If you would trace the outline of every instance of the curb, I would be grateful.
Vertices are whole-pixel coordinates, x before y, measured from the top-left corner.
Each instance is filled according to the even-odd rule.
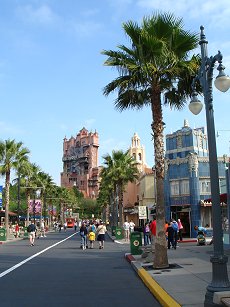
[[[170,296],[153,278],[141,265],[140,262],[136,261],[132,254],[126,253],[125,256],[126,259],[131,265],[134,269],[145,285],[150,291],[162,306],[167,307],[181,307],[181,305]]]
[[[18,239],[13,239],[4,241],[0,241],[0,245],[3,244],[12,243],[10,242],[15,242],[25,239],[23,238],[16,238]]]

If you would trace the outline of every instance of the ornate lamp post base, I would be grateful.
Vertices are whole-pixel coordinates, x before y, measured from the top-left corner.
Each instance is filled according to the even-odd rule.
[[[205,301],[204,305],[205,307],[214,306],[220,306],[218,305],[213,303],[213,300],[214,292],[229,291],[230,291],[230,283],[228,277],[227,267],[228,257],[225,255],[220,255],[218,256],[212,256],[211,255],[210,260],[212,264],[212,272],[213,278],[212,282],[208,285],[207,290],[205,297]]]

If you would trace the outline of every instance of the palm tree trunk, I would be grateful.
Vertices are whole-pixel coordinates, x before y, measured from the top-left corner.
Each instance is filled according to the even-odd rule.
[[[5,221],[6,235],[6,239],[10,238],[9,237],[9,196],[10,180],[10,173],[8,172],[6,173],[5,186]]]
[[[164,227],[165,225],[165,216],[164,193],[164,148],[163,133],[164,125],[163,121],[162,108],[160,98],[160,92],[158,93],[154,93],[152,100],[152,114],[154,114],[153,119],[152,128],[154,140],[155,165],[156,175],[156,189],[157,193],[156,216],[156,229],[155,252],[154,260],[153,264],[154,268],[165,268],[169,266],[168,262],[166,240]]]
[[[123,192],[122,185],[119,185],[118,188],[119,204],[119,226],[122,227],[124,223],[123,208]]]
[[[43,217],[42,219],[43,213],[43,194],[42,192],[40,199],[41,206],[40,209],[40,226],[42,221]]]
[[[30,194],[28,190],[26,192],[27,206],[27,219],[26,226],[30,225],[29,224],[30,214]]]

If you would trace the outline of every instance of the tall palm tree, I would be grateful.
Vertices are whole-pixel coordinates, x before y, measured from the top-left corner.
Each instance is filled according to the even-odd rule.
[[[138,177],[139,172],[138,171],[137,164],[133,157],[130,156],[129,151],[124,152],[121,150],[115,151],[114,149],[111,156],[107,155],[103,157],[105,161],[105,164],[109,162],[109,164],[106,175],[108,179],[109,179],[113,182],[115,189],[116,194],[118,197],[119,219],[120,226],[124,224],[123,205],[123,194],[125,186],[128,182],[134,182]]]
[[[28,160],[28,158],[29,150],[25,147],[23,147],[23,143],[8,139],[4,141],[0,141],[0,174],[5,177],[5,220],[6,234],[6,238],[8,238],[9,234],[9,196],[10,180],[11,170],[13,170],[17,171],[18,167],[23,161]]]
[[[164,127],[162,105],[168,105],[173,108],[180,109],[184,106],[188,97],[191,93],[191,87],[192,79],[199,67],[199,57],[194,55],[189,59],[189,55],[192,50],[197,47],[199,39],[198,34],[183,30],[183,24],[182,19],[174,17],[174,14],[164,13],[156,14],[149,17],[144,17],[141,27],[135,22],[129,21],[123,24],[123,28],[127,37],[128,37],[132,46],[119,45],[117,51],[107,50],[101,52],[108,57],[104,64],[107,66],[116,67],[120,76],[112,81],[104,87],[103,92],[106,96],[117,90],[119,95],[115,101],[115,108],[121,111],[129,108],[139,110],[145,107],[150,107],[152,115],[152,122],[151,126],[154,146],[156,177],[157,203],[156,211],[157,229],[155,248],[154,267],[159,268],[168,267],[168,261],[164,230],[165,217],[164,196],[164,148],[163,131]]]

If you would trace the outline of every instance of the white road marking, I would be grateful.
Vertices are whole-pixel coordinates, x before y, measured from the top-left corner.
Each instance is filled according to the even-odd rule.
[[[114,241],[114,242],[119,244],[123,244],[125,243],[115,240]]]
[[[66,238],[52,245],[37,253],[24,260],[10,268],[5,271],[1,273],[0,274],[0,278],[1,278],[24,264],[36,257],[50,249],[62,243],[67,240],[73,236],[77,234],[78,233],[75,233]]]

